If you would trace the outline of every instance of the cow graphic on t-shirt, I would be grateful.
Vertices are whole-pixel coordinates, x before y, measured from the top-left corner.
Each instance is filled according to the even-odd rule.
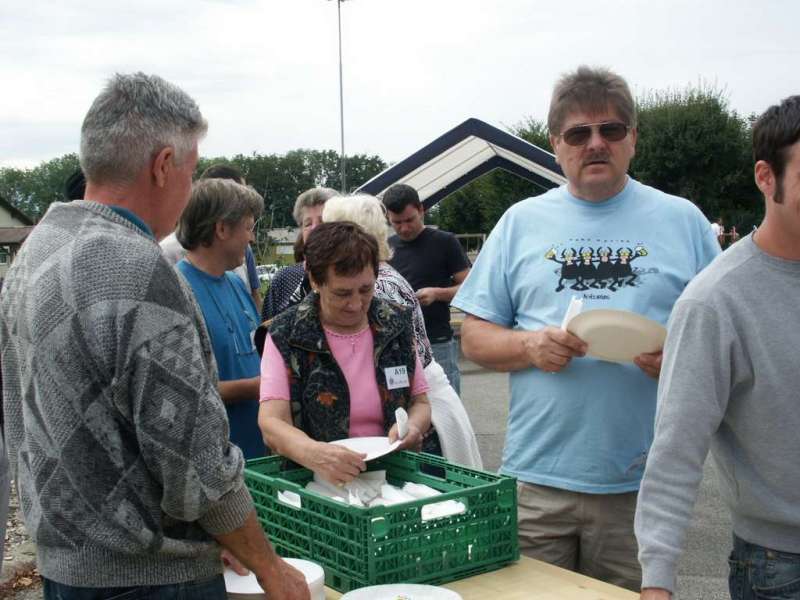
[[[583,291],[591,289],[606,289],[613,292],[627,286],[635,287],[638,276],[630,265],[635,259],[649,255],[644,245],[638,245],[633,249],[626,246],[620,247],[614,252],[610,246],[599,246],[595,248],[584,246],[578,248],[566,247],[559,254],[556,247],[552,247],[545,253],[544,258],[555,262],[561,265],[558,282],[555,291],[559,292],[568,287],[572,290]]]

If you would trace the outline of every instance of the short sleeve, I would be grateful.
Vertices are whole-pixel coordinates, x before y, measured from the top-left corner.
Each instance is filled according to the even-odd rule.
[[[415,351],[415,368],[411,391],[412,397],[428,392],[430,389],[427,379],[424,373],[424,369],[418,352]]]
[[[266,335],[261,365],[260,402],[278,399],[281,400],[290,400],[290,394],[288,374],[286,365],[282,356],[272,340],[270,335]]]
[[[451,276],[471,267],[471,263],[458,239],[452,234],[448,234],[447,238],[448,242],[446,247],[448,270]]]
[[[469,314],[505,327],[509,327],[514,323],[515,311],[508,283],[507,252],[506,246],[508,238],[506,230],[510,220],[508,211],[501,219],[490,234],[482,248],[474,265],[453,300],[451,304]]]

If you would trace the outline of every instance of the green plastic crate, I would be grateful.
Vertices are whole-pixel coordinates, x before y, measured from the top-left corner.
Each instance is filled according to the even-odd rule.
[[[515,478],[480,471],[452,464],[435,455],[397,452],[368,463],[368,470],[386,469],[388,483],[400,486],[405,482],[423,483],[445,493],[439,496],[398,505],[363,508],[346,505],[303,489],[313,477],[311,470],[287,465],[283,458],[276,456],[248,461],[244,478],[254,500],[258,517],[276,550],[281,556],[305,558],[323,565],[327,586],[342,592],[370,585],[402,582],[440,584],[497,569],[519,559]],[[463,514],[422,521],[421,510],[424,505],[450,499],[460,501],[467,507]],[[299,509],[280,502],[277,497],[279,490],[299,493],[302,505]],[[440,477],[421,472],[422,466],[444,475]]]

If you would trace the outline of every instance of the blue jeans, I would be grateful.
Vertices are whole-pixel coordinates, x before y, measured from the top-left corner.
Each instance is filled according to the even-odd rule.
[[[448,341],[439,343],[432,343],[431,346],[433,355],[436,361],[442,368],[447,376],[450,384],[460,397],[460,372],[458,364],[459,354],[459,345],[457,339],[453,338]]]
[[[94,588],[78,587],[62,584],[43,578],[44,586],[44,600],[227,600],[227,595],[223,575],[217,575],[210,579],[169,585],[110,588]]]
[[[730,568],[729,587],[732,600],[800,600],[800,554],[782,552],[749,543],[734,535],[734,546],[729,561]]]

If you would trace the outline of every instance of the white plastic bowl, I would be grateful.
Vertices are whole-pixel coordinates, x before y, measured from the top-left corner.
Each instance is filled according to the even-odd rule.
[[[224,575],[227,593],[229,600],[263,600],[267,598],[253,573],[246,576],[240,576],[230,569],[225,568]],[[313,562],[301,559],[285,558],[286,562],[303,573],[309,586],[311,600],[325,600],[324,581],[324,571],[321,566]]]

